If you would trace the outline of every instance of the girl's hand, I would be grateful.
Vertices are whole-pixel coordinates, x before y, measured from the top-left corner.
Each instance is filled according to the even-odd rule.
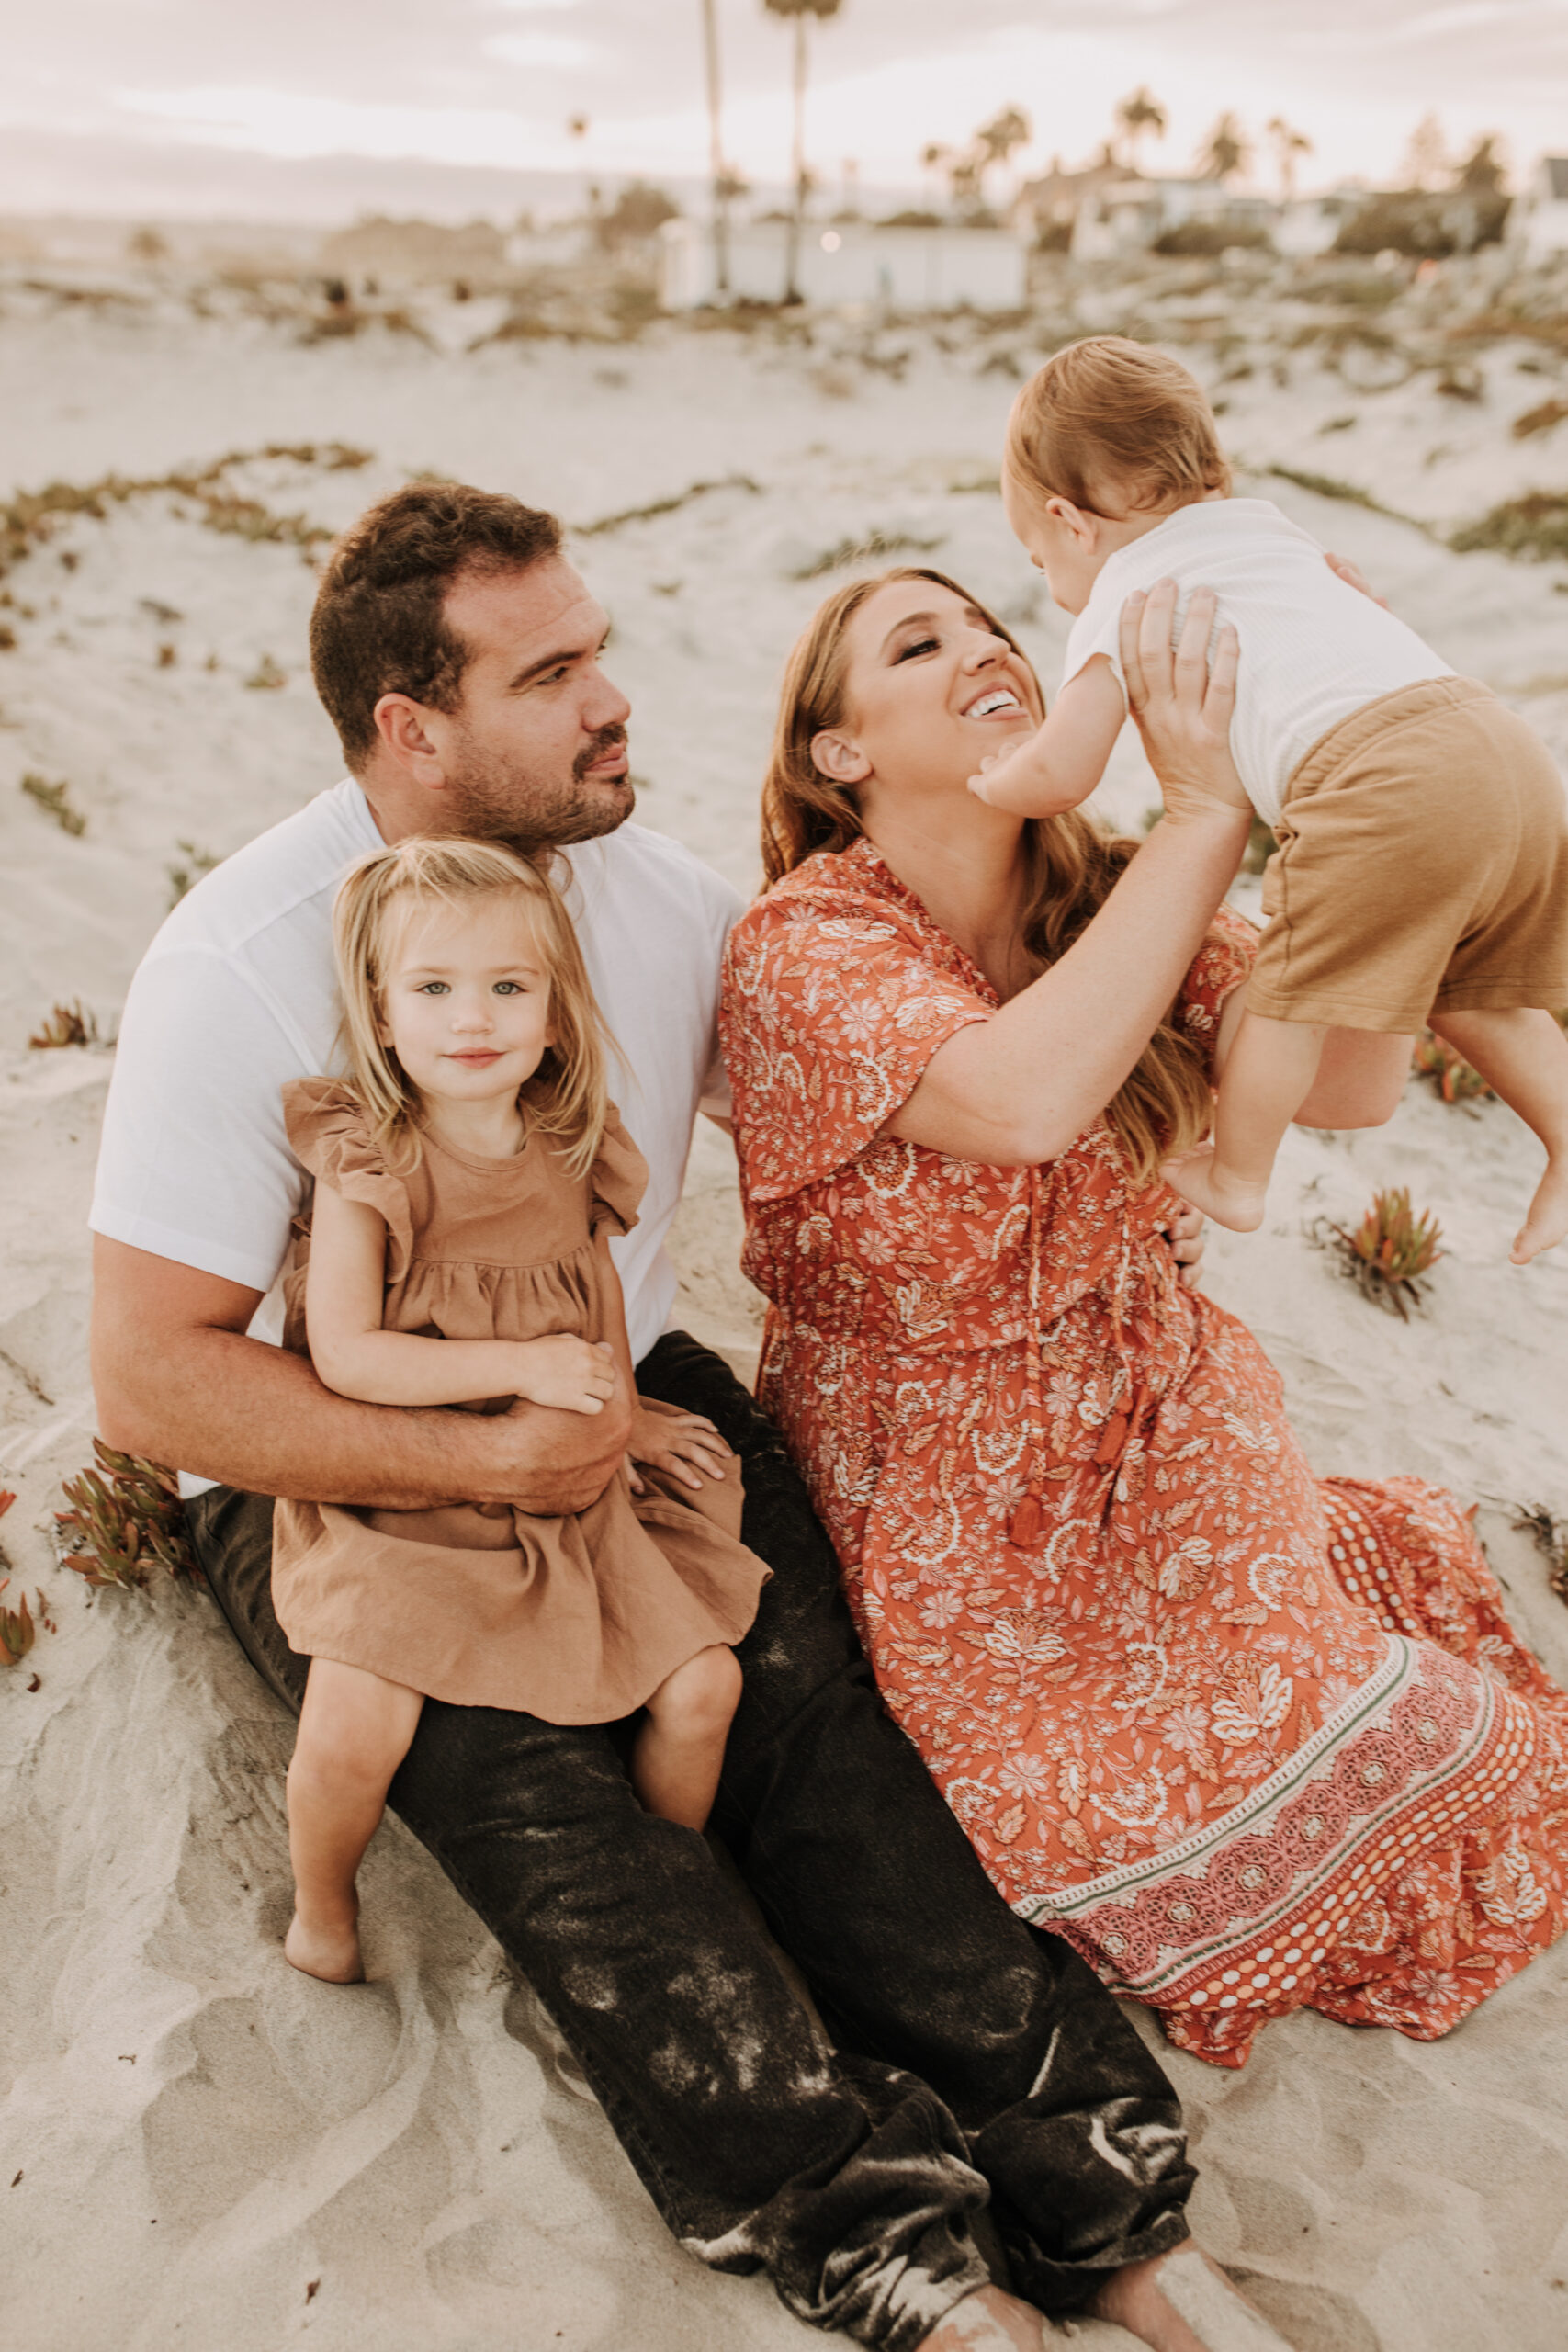
[[[716,1481],[722,1480],[732,1451],[709,1419],[694,1413],[651,1412],[639,1402],[634,1408],[627,1454],[628,1474],[634,1493],[647,1490],[634,1464],[640,1462],[658,1468],[695,1492],[702,1489],[701,1471]]]
[[[1250,814],[1250,806],[1231,756],[1229,736],[1234,709],[1240,640],[1229,624],[1220,628],[1212,663],[1208,650],[1217,607],[1213,592],[1200,586],[1190,595],[1178,641],[1173,646],[1172,628],[1178,591],[1174,581],[1165,580],[1145,594],[1135,591],[1123,604],[1121,618],[1120,650],[1129,707],[1165,798],[1167,817],[1179,821],[1218,813],[1237,819]]]
[[[614,1352],[608,1341],[592,1342],[567,1333],[518,1343],[516,1350],[520,1376],[515,1383],[515,1394],[534,1403],[588,1415],[598,1415],[615,1391],[616,1373]]]

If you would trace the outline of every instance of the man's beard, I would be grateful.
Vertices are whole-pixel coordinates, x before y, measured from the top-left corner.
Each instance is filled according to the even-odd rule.
[[[626,775],[588,782],[588,770],[607,752],[624,745],[627,737],[624,724],[600,729],[573,760],[570,782],[536,780],[465,739],[462,771],[447,781],[454,835],[502,842],[525,852],[588,841],[614,831],[628,818],[635,804],[635,789]]]

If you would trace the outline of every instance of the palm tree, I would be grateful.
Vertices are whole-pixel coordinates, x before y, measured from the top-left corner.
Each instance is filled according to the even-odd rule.
[[[1250,160],[1250,150],[1240,125],[1233,113],[1226,111],[1219,117],[1207,136],[1197,159],[1200,175],[1222,184],[1246,168]]]
[[[1307,136],[1296,130],[1281,116],[1276,115],[1266,124],[1266,133],[1274,146],[1276,161],[1280,174],[1282,198],[1288,205],[1294,198],[1296,167],[1299,158],[1313,152],[1313,143]]]
[[[725,170],[722,145],[720,62],[716,0],[702,0],[704,39],[709,124],[716,289],[721,296],[728,292],[728,192],[731,177]]]
[[[1145,85],[1117,104],[1114,116],[1115,125],[1124,141],[1133,169],[1137,169],[1137,153],[1144,138],[1151,134],[1157,140],[1163,140],[1167,128],[1167,117],[1164,109]]]
[[[1028,145],[1033,135],[1030,116],[1010,106],[976,131],[975,142],[978,154],[978,175],[982,187],[985,174],[994,164],[1005,166],[1013,150]]]
[[[799,244],[807,186],[804,140],[807,69],[807,20],[809,16],[827,22],[838,14],[842,0],[762,0],[766,13],[795,21],[794,83],[793,198],[786,252],[786,284],[784,299],[786,303],[797,303],[803,299],[797,284]]]

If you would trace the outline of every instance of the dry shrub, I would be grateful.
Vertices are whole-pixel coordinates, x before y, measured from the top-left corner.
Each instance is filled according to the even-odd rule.
[[[1451,534],[1449,544],[1456,551],[1492,550],[1535,560],[1568,558],[1568,492],[1537,491],[1498,504],[1476,522]]]
[[[63,831],[73,837],[80,837],[85,832],[87,820],[85,815],[71,804],[70,785],[66,780],[49,781],[37,773],[28,772],[21,776],[19,789],[47,814],[52,817]]]
[[[1495,1091],[1455,1048],[1427,1029],[1416,1039],[1411,1058],[1414,1074],[1430,1081],[1444,1102],[1463,1104],[1492,1097]]]
[[[1378,1192],[1359,1227],[1352,1233],[1334,1224],[1328,1227],[1347,1267],[1366,1297],[1408,1320],[1408,1302],[1418,1304],[1423,1294],[1422,1279],[1439,1260],[1440,1225],[1429,1213],[1413,1211],[1408,1188],[1401,1187]]]
[[[1546,1505],[1517,1506],[1512,1521],[1516,1528],[1529,1534],[1549,1564],[1551,1586],[1559,1598],[1568,1603],[1568,1521],[1558,1520]]]
[[[28,1039],[29,1049],[47,1049],[96,1046],[106,1041],[101,1039],[95,1014],[84,1009],[78,998],[69,1006],[56,1004],[39,1030]]]
[[[63,1562],[93,1586],[144,1589],[153,1569],[161,1566],[172,1577],[202,1580],[190,1543],[174,1472],[144,1459],[118,1453],[94,1438],[95,1468],[86,1468],[62,1485],[71,1510],[55,1513],[64,1544]]]
[[[287,674],[268,652],[263,652],[254,673],[243,682],[247,689],[266,691],[280,689],[287,684]]]
[[[1524,439],[1550,430],[1568,418],[1568,401],[1553,397],[1522,413],[1515,419],[1511,428],[1512,436],[1517,439]]]

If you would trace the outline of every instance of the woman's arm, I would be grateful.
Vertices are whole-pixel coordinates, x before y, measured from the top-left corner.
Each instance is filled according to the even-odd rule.
[[[376,1405],[425,1407],[470,1403],[510,1395],[581,1413],[598,1414],[615,1387],[614,1357],[609,1350],[565,1333],[526,1342],[433,1339],[382,1329],[387,1226],[377,1210],[317,1184],[306,1285],[306,1320],[312,1361],[321,1379],[339,1395]]]
[[[1175,652],[1170,640],[1175,583],[1162,583],[1145,598],[1130,598],[1122,615],[1122,655],[1130,710],[1143,735],[1167,802],[1165,815],[1072,949],[989,1020],[962,1028],[934,1052],[919,1081],[885,1131],[953,1156],[997,1165],[1025,1165],[1056,1158],[1100,1114],[1127,1078],[1176,996],[1240,861],[1251,814],[1228,751],[1236,666],[1235,633],[1223,629],[1211,672],[1206,656],[1214,601],[1205,591],[1193,594]]]

